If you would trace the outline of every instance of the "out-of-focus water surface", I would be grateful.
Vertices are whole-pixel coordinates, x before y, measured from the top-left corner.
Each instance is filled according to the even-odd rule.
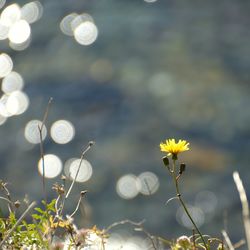
[[[112,0],[54,0],[37,2],[19,1],[0,1],[1,10],[0,29],[0,71],[2,95],[0,103],[0,158],[1,178],[8,181],[14,197],[22,200],[27,193],[31,201],[43,198],[42,181],[37,167],[40,159],[38,125],[43,118],[49,98],[53,97],[44,131],[44,146],[47,162],[47,186],[48,192],[53,182],[60,182],[61,173],[70,176],[76,170],[81,152],[91,139],[96,142],[88,153],[67,208],[69,213],[74,210],[81,190],[89,190],[84,202],[85,212],[81,215],[79,210],[77,224],[82,227],[96,224],[101,228],[123,219],[138,221],[146,219],[145,226],[152,233],[170,238],[182,234],[191,234],[190,226],[176,200],[165,205],[167,200],[175,195],[173,183],[162,163],[159,143],[168,138],[185,139],[190,142],[190,151],[180,154],[180,160],[186,163],[187,167],[180,186],[184,197],[203,233],[217,236],[225,226],[234,243],[244,237],[239,198],[232,177],[232,172],[238,169],[249,194],[250,110],[249,74],[250,70],[250,19],[249,15],[250,5],[248,1],[182,1],[160,0],[154,2],[139,0],[134,1]],[[55,194],[51,190],[50,198]],[[41,162],[39,168],[42,173]]]

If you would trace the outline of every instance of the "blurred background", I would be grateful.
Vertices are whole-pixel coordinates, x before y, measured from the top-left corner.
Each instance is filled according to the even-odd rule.
[[[53,98],[43,132],[48,191],[50,199],[57,195],[50,189],[53,183],[60,182],[61,173],[70,178],[76,171],[81,153],[92,139],[96,144],[89,150],[81,167],[80,173],[67,206],[68,214],[74,210],[81,190],[89,190],[78,213],[76,223],[80,228],[97,224],[101,229],[123,219],[138,221],[145,219],[145,228],[152,233],[171,239],[183,234],[191,235],[190,224],[175,199],[166,205],[166,201],[175,195],[174,185],[161,160],[164,155],[159,149],[159,143],[168,138],[184,139],[190,142],[190,151],[180,154],[180,162],[185,162],[187,167],[180,184],[183,196],[203,233],[218,237],[222,229],[226,229],[233,242],[237,242],[244,237],[240,202],[232,176],[233,171],[239,171],[249,195],[250,107],[249,69],[250,65],[250,29],[250,1],[216,0],[205,1],[139,0],[128,1],[116,0],[59,0],[35,2],[1,0],[0,37],[0,66],[1,88],[0,113],[0,178],[7,181],[14,199],[23,200],[26,195],[30,201],[43,199],[39,143],[38,124],[43,118],[49,98]],[[0,206],[3,212],[7,205],[1,202]],[[127,236],[126,227],[120,227]]]

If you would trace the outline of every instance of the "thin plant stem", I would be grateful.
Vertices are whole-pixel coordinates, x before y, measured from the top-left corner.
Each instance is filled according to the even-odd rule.
[[[105,229],[105,232],[107,232],[114,228],[115,227],[120,226],[118,225],[130,224],[137,227],[142,227],[142,226],[145,221],[146,220],[143,220],[139,222],[135,222],[128,219],[124,220],[116,222],[115,222],[109,226]]]
[[[235,249],[226,231],[224,230],[221,231],[227,245],[229,249],[230,250],[234,250]]]
[[[44,153],[43,138],[43,134],[42,134],[45,123],[47,119],[51,103],[52,103],[53,98],[50,98],[47,105],[43,118],[41,126],[38,125],[39,136],[40,142],[40,152],[42,163],[42,171],[43,169],[42,181],[44,197],[45,203],[47,208],[47,195],[45,179],[45,168]]]
[[[176,193],[179,200],[186,214],[189,218],[191,222],[201,238],[201,239],[203,243],[205,248],[208,250],[206,243],[201,233],[193,219],[186,206],[181,196],[180,189],[179,191],[178,179],[176,173],[176,161],[177,160],[173,159],[173,167],[172,172],[171,170],[173,180],[175,184]]]
[[[240,198],[240,199],[242,206],[242,212],[243,220],[245,231],[248,248],[248,250],[250,250],[250,223],[249,210],[249,206],[246,193],[241,179],[240,178],[239,174],[236,170],[233,174],[233,176]]]
[[[7,198],[0,196],[0,200],[1,199],[7,202],[8,209],[10,213],[14,211],[12,211],[13,203],[13,202]]]
[[[66,201],[71,192],[73,187],[75,183],[80,170],[81,165],[85,155],[94,144],[93,140],[92,142],[91,140],[88,144],[88,146],[82,151],[79,164],[78,167],[77,172],[73,180],[73,182],[72,182],[61,203],[60,210],[60,215],[62,215],[65,204]]]
[[[62,217],[63,211],[63,210],[65,203],[66,200],[65,195],[62,200],[58,211],[60,211],[60,213],[58,213],[60,217],[61,215]]]
[[[194,228],[192,231],[192,236],[193,246],[195,250],[196,248],[196,236]]]
[[[39,131],[40,143],[40,152],[42,163],[42,168],[43,172],[42,177],[42,185],[43,187],[44,199],[47,206],[47,193],[46,189],[45,176],[45,165],[44,154],[44,150],[42,140],[43,140],[42,137],[42,126],[40,127],[38,126]]]
[[[7,184],[8,183],[4,183],[2,186],[2,187],[4,190],[6,194],[7,199],[11,202],[7,204],[9,205],[8,206],[9,212],[14,212],[13,203],[12,199],[11,198],[10,193],[7,187],[6,188]]]
[[[2,249],[2,247],[5,242],[10,236],[15,229],[20,223],[23,219],[36,204],[35,200],[34,203],[33,201],[20,217],[15,224],[4,238],[0,244],[0,249]]]
[[[82,162],[85,155],[89,150],[93,144],[92,140],[91,142],[89,142],[88,146],[84,149],[81,155],[80,160],[77,171],[72,183],[71,184],[65,197],[65,199],[67,199],[69,195],[70,194],[73,187],[76,181],[77,177],[79,173]]]
[[[86,189],[85,191],[81,191],[79,199],[76,207],[74,211],[70,216],[72,218],[78,210],[80,206],[82,199],[87,192]]]
[[[154,250],[158,250],[157,249],[154,239],[156,238],[149,233],[143,228],[140,229],[146,234],[146,235],[149,239],[151,243]]]
[[[78,210],[82,199],[82,197],[80,197],[78,201],[77,205],[75,209],[70,216],[72,218]]]
[[[241,240],[234,244],[234,248],[236,249],[241,247],[242,246],[246,244],[246,241],[243,239],[241,239]]]
[[[111,229],[117,226],[126,224],[130,224],[136,227],[134,230],[136,231],[140,231],[144,233],[149,239],[151,241],[152,247],[155,250],[157,250],[156,243],[155,245],[154,239],[162,240],[158,237],[159,238],[155,237],[148,232],[147,232],[143,226],[143,222],[144,224],[145,220],[139,222],[135,222],[130,220],[124,220],[122,221],[116,222],[110,225],[105,231],[106,232],[110,231]]]
[[[8,199],[4,197],[0,196],[0,199],[4,200],[9,203],[12,204],[12,203],[13,202]]]

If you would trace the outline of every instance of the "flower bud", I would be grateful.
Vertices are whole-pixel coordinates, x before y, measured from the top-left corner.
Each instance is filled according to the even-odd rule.
[[[181,163],[180,166],[179,174],[181,174],[185,171],[186,165],[183,163]]]
[[[87,190],[82,191],[80,193],[81,197],[83,197],[87,192]]]
[[[165,166],[169,166],[169,160],[167,156],[164,156],[162,159]]]
[[[177,239],[177,244],[181,247],[185,249],[187,249],[191,246],[191,242],[189,238],[190,237],[184,236],[182,236]]]
[[[17,208],[19,208],[21,204],[19,200],[18,200],[14,202],[14,206]]]
[[[65,181],[67,179],[65,175],[62,175],[61,178],[61,180]]]

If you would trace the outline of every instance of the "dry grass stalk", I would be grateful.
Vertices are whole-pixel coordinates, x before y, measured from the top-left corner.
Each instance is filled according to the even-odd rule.
[[[222,230],[222,234],[227,245],[229,250],[234,250],[235,249],[226,231],[224,230]]]
[[[240,178],[239,174],[236,170],[233,174],[233,176],[236,186],[238,190],[242,206],[242,212],[243,220],[245,231],[248,248],[248,250],[250,250],[250,225],[249,210],[249,206],[245,190],[241,179]]]

